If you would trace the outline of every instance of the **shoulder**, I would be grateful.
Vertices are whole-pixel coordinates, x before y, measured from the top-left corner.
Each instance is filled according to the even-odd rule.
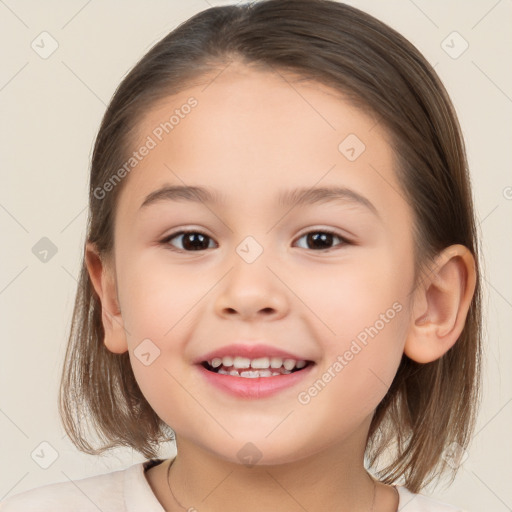
[[[467,512],[460,508],[431,498],[422,494],[415,494],[411,492],[404,486],[396,485],[400,498],[398,512]]]
[[[73,481],[67,481],[43,486],[23,492],[8,498],[0,503],[0,512],[99,512],[130,512],[134,503],[144,504],[144,508],[151,512],[160,512],[159,504],[143,474],[146,463],[138,463],[126,469]]]
[[[0,512],[33,512],[59,511],[96,512],[100,509],[106,512],[115,509],[104,505],[115,505],[123,502],[123,479],[126,469],[73,481],[70,480],[58,483],[50,484],[23,492],[6,499],[0,505]],[[124,509],[118,506],[117,510]]]

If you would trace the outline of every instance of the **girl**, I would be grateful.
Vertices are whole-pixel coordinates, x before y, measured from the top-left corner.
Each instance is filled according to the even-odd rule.
[[[463,140],[454,110],[440,79],[415,47],[391,28],[360,10],[331,0],[267,0],[252,4],[211,8],[191,18],[155,45],[123,80],[106,111],[95,143],[90,180],[90,213],[86,246],[62,381],[60,407],[65,429],[78,448],[93,455],[118,445],[130,446],[150,460],[124,470],[71,482],[49,485],[6,499],[2,511],[234,511],[245,510],[371,512],[459,510],[419,493],[433,478],[451,470],[453,478],[472,434],[480,388],[480,290],[475,222]],[[157,459],[159,443],[175,439],[178,454],[171,460]],[[87,441],[84,418],[94,426],[102,441],[96,448]]]

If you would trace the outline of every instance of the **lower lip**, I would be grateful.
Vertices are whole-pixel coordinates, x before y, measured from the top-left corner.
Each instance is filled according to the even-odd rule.
[[[289,374],[269,377],[247,378],[221,374],[209,371],[200,364],[198,366],[200,372],[207,380],[211,384],[219,389],[237,397],[252,399],[264,398],[276,394],[280,391],[290,388],[300,383],[311,371],[315,364],[310,364],[301,370]]]

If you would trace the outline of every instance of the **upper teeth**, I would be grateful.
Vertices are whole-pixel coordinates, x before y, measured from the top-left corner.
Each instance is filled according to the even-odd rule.
[[[277,357],[264,357],[252,359],[239,356],[234,357],[230,356],[226,356],[222,358],[214,358],[208,362],[212,367],[216,368],[222,365],[226,367],[230,367],[232,366],[237,369],[249,368],[258,369],[279,368],[283,365],[286,370],[291,370],[295,368],[301,369],[306,366],[306,360],[285,359]]]

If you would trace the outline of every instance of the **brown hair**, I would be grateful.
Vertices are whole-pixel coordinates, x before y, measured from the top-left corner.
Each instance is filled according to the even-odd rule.
[[[358,9],[332,0],[265,0],[257,3],[210,8],[192,17],[161,40],[137,63],[118,87],[104,115],[94,147],[90,179],[90,206],[87,237],[106,258],[112,254],[116,201],[123,182],[101,198],[97,192],[122,166],[133,147],[136,129],[146,111],[160,99],[184,90],[195,80],[222,69],[232,60],[289,72],[302,79],[311,79],[337,89],[363,110],[376,114],[389,133],[396,158],[398,179],[414,213],[416,271],[428,268],[428,262],[441,250],[455,243],[464,245],[474,254],[477,272],[476,288],[462,334],[455,345],[437,361],[419,365],[404,355],[390,389],[376,409],[368,434],[366,456],[371,465],[393,450],[391,462],[377,473],[383,483],[393,483],[403,476],[406,487],[416,493],[437,475],[449,471],[443,454],[452,443],[464,450],[469,444],[480,400],[481,356],[481,293],[475,220],[464,143],[455,111],[440,78],[419,51],[406,39],[390,27]],[[105,347],[100,304],[83,260],[59,396],[59,409],[67,433],[79,449],[95,455],[120,444],[131,447],[148,457],[156,457],[160,442],[172,439],[172,431],[152,410],[139,388],[131,368],[128,353],[114,354]],[[100,436],[100,448],[94,449],[86,439],[84,417]]]

